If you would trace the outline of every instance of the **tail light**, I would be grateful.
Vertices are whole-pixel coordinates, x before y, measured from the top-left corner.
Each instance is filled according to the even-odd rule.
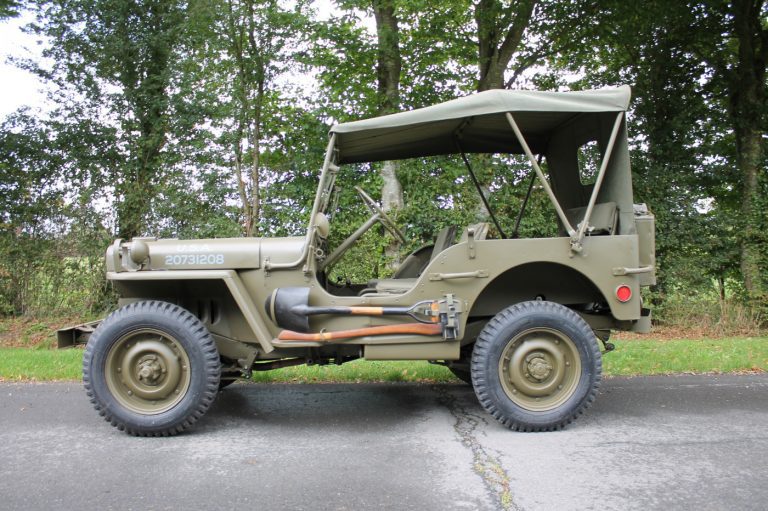
[[[632,291],[630,287],[626,284],[622,284],[616,288],[615,294],[619,302],[624,303],[628,302],[632,297]]]

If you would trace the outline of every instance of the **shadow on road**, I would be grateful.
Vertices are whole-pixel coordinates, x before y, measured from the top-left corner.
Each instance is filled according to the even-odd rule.
[[[400,384],[396,383],[366,384],[236,384],[219,393],[214,404],[199,426],[217,428],[216,424],[224,420],[236,427],[241,425],[257,427],[261,425],[281,426],[287,429],[301,430],[309,424],[320,429],[330,427],[353,431],[362,429],[385,431],[427,416],[431,411],[438,397],[436,392],[423,392],[428,389],[443,388],[475,405],[480,410],[470,386],[461,384],[433,385]]]

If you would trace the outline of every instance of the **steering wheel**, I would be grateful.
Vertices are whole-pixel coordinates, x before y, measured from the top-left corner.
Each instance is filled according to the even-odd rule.
[[[376,202],[364,191],[356,185],[355,188],[372,215],[367,221],[339,245],[320,265],[320,270],[326,270],[332,267],[339,258],[369,229],[377,222],[381,223],[387,231],[404,243],[406,242],[405,236],[392,220],[384,212]]]
[[[377,215],[379,221],[384,228],[403,243],[405,243],[406,239],[404,235],[394,222],[381,208],[376,201],[374,201],[360,186],[355,186],[355,189],[361,198],[366,207],[370,210],[373,215]]]

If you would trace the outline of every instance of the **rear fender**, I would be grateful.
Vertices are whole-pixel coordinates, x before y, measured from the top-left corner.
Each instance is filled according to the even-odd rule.
[[[536,262],[523,264],[510,269],[499,275],[484,288],[472,306],[470,317],[491,317],[509,305],[524,301],[540,299],[554,302],[569,306],[581,305],[593,303],[607,303],[615,319],[634,321],[640,317],[640,307],[629,304],[623,304],[612,298],[605,285],[601,287],[597,283],[581,272],[563,264],[548,262]],[[632,300],[639,300],[639,288],[636,275],[627,275],[617,282],[630,282],[634,294],[638,296]]]

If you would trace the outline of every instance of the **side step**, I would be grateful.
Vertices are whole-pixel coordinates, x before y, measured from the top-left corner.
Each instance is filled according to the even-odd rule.
[[[78,325],[57,330],[57,344],[59,349],[73,347],[77,345],[83,345],[87,343],[90,336],[102,320],[94,321]]]

